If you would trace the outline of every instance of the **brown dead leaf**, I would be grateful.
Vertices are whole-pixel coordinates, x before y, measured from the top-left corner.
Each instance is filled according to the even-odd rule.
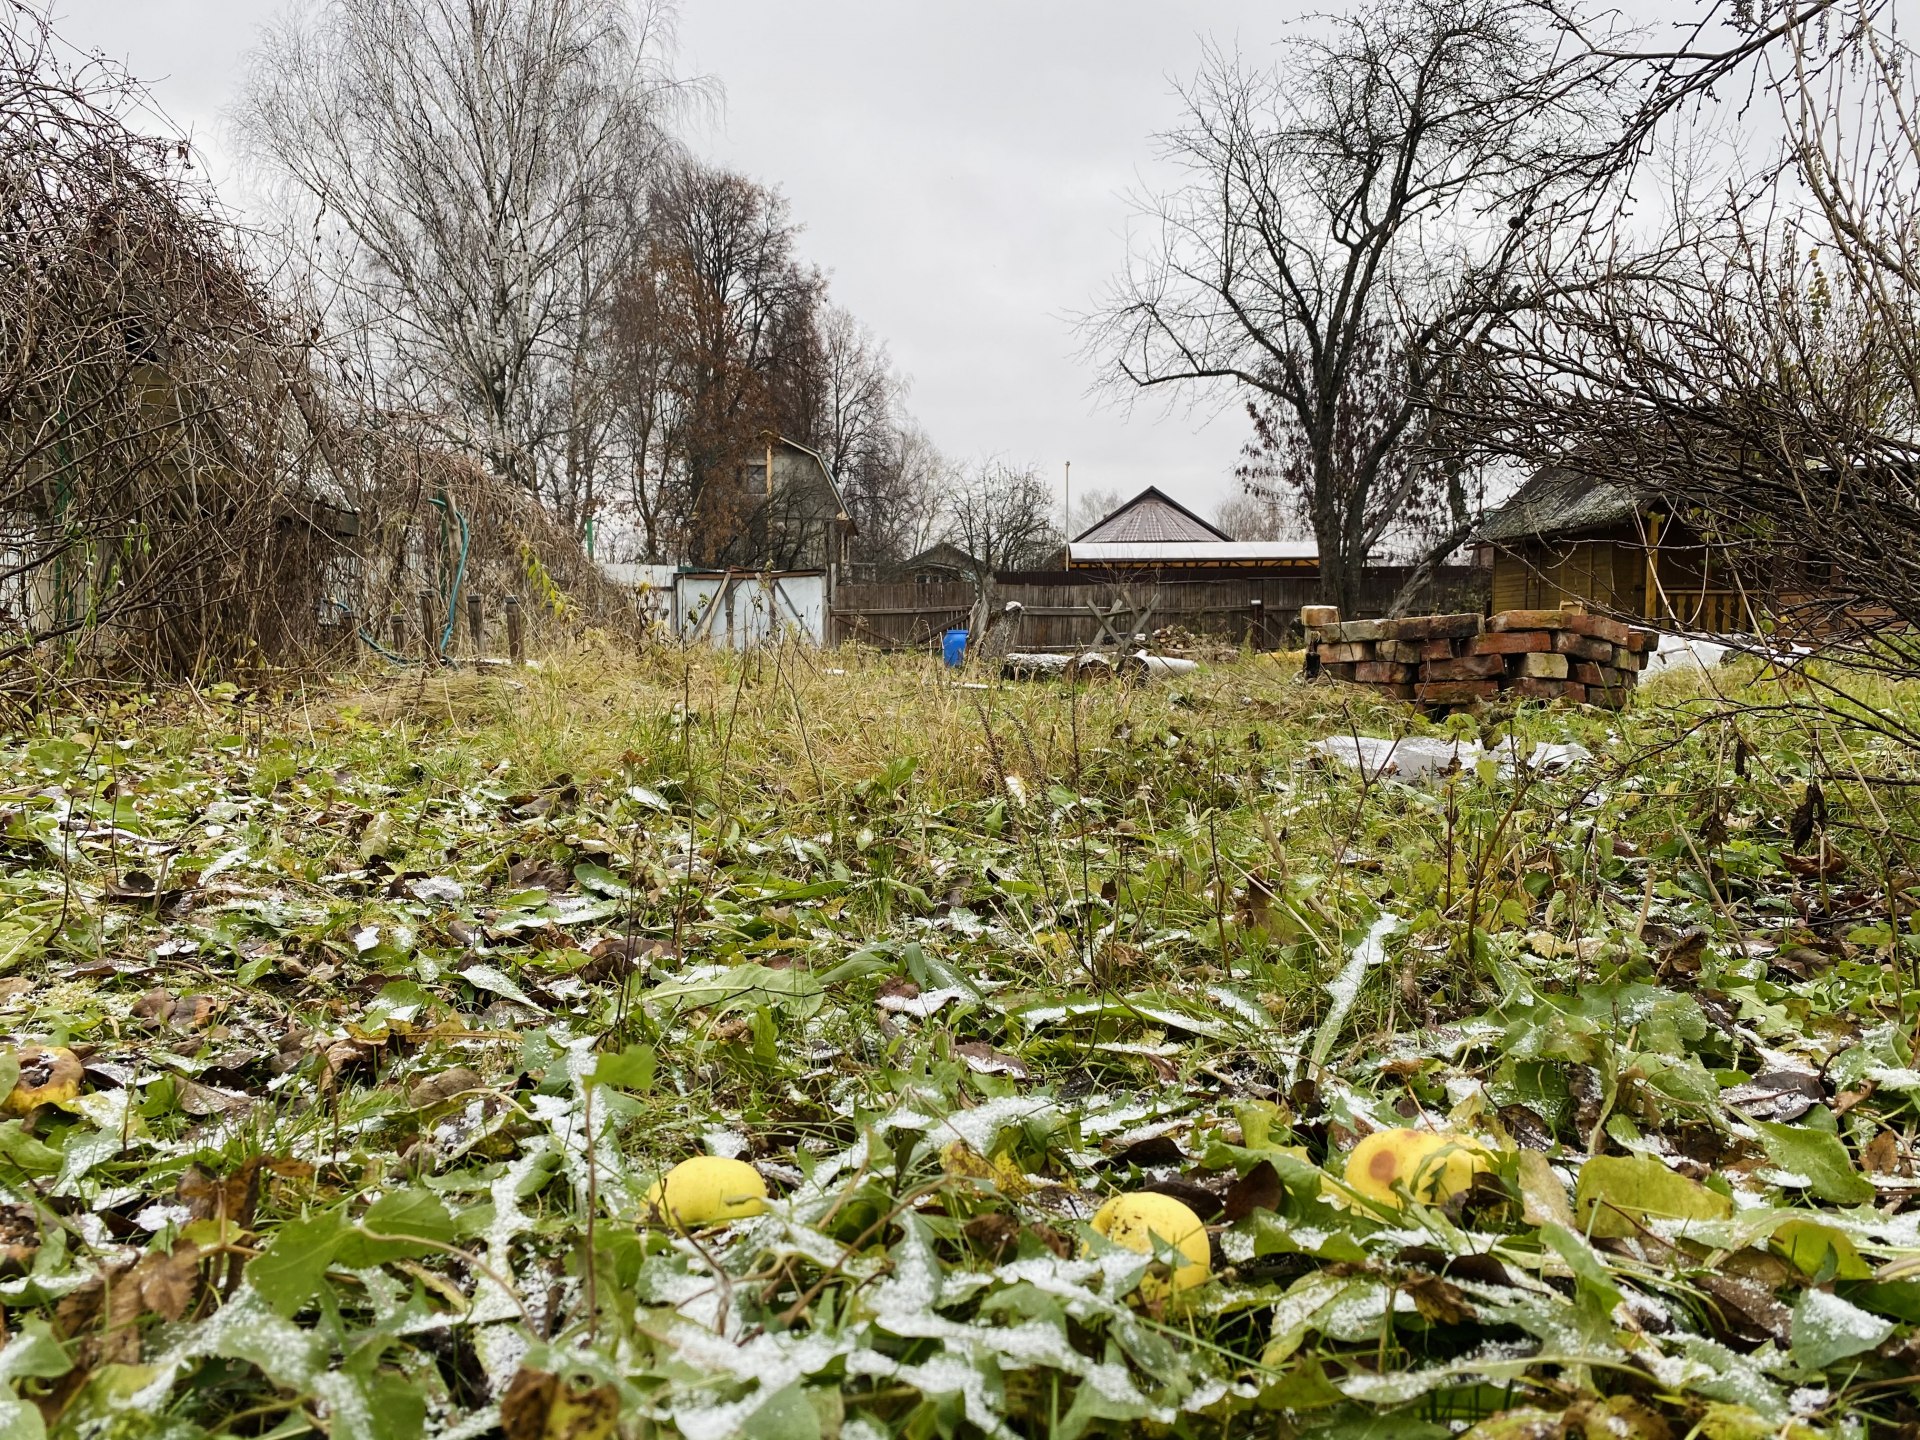
[[[581,979],[591,983],[617,979],[656,964],[677,962],[680,954],[669,943],[655,938],[608,936],[595,943],[590,952],[591,961],[573,973]]]
[[[1789,872],[1799,877],[1828,880],[1843,874],[1849,867],[1851,862],[1843,852],[1822,839],[1814,853],[1809,855],[1786,853],[1782,855],[1782,863]]]
[[[1457,1325],[1477,1317],[1466,1295],[1458,1287],[1435,1275],[1424,1273],[1414,1273],[1402,1279],[1401,1287],[1413,1300],[1419,1314],[1431,1323]]]
[[[1771,1291],[1729,1275],[1708,1272],[1695,1277],[1695,1283],[1710,1299],[1709,1316],[1719,1329],[1749,1341],[1772,1339],[1784,1347],[1791,1339],[1791,1311],[1776,1299]]]
[[[1880,1130],[1861,1150],[1861,1162],[1867,1173],[1885,1176],[1901,1176],[1908,1173],[1908,1164],[1896,1132],[1889,1128]]]
[[[431,1109],[449,1100],[485,1088],[485,1082],[477,1072],[466,1066],[456,1066],[438,1074],[421,1078],[409,1088],[408,1097],[411,1107],[420,1110]]]
[[[1842,1116],[1873,1095],[1876,1087],[1873,1081],[1864,1081],[1859,1089],[1840,1092],[1835,1098],[1831,1107],[1835,1116]]]
[[[191,1080],[181,1080],[178,1095],[178,1104],[184,1113],[197,1117],[243,1112],[252,1106],[252,1099],[243,1093],[207,1085]]]
[[[517,1371],[501,1400],[501,1429],[507,1440],[604,1440],[613,1433],[619,1414],[618,1393],[614,1386],[582,1387],[551,1373],[524,1369]]]
[[[1518,1148],[1544,1153],[1551,1153],[1556,1143],[1551,1129],[1543,1119],[1525,1105],[1515,1103],[1500,1107],[1496,1114],[1500,1125]]]
[[[255,1155],[228,1176],[217,1179],[197,1165],[190,1166],[177,1184],[176,1197],[196,1220],[224,1220],[244,1230],[251,1228],[259,1191],[259,1174],[264,1158]]]
[[[377,1047],[369,1043],[348,1039],[335,1042],[324,1051],[324,1068],[320,1081],[321,1089],[329,1088],[340,1073],[369,1062]]]
[[[219,1007],[212,997],[204,995],[184,996],[176,1001],[168,1018],[168,1024],[175,1030],[186,1032],[198,1031],[207,1027],[213,1020],[218,1012]]]
[[[1695,928],[1680,935],[1660,949],[1655,969],[1660,978],[1670,980],[1695,976],[1702,969],[1709,935],[1705,928]]]
[[[559,1385],[559,1377],[549,1372],[521,1368],[514,1374],[500,1401],[501,1428],[508,1440],[545,1440],[547,1417],[553,1396]]]
[[[1284,1188],[1272,1163],[1263,1159],[1230,1186],[1225,1197],[1222,1218],[1229,1225],[1245,1218],[1258,1210],[1277,1210],[1284,1197]]]
[[[1205,1186],[1177,1177],[1169,1177],[1150,1181],[1140,1186],[1142,1192],[1164,1195],[1180,1201],[1205,1223],[1220,1214],[1223,1202],[1221,1196]]]
[[[149,1253],[141,1258],[121,1284],[121,1290],[136,1292],[143,1312],[156,1314],[169,1321],[178,1321],[186,1314],[198,1289],[200,1274],[200,1250],[193,1242],[183,1240],[176,1243],[170,1254]]]
[[[1185,1164],[1186,1156],[1176,1141],[1169,1136],[1161,1135],[1137,1141],[1127,1145],[1103,1162],[1101,1168],[1111,1169],[1128,1167],[1151,1168]]]
[[[1769,971],[1794,980],[1810,979],[1830,968],[1835,958],[1803,945],[1787,946],[1769,959]]]
[[[964,1237],[992,1263],[998,1263],[1012,1254],[1017,1243],[1021,1228],[1019,1222],[1009,1215],[997,1212],[989,1212],[976,1216],[962,1227]]]
[[[1787,826],[1790,846],[1794,850],[1802,849],[1812,840],[1817,831],[1827,823],[1828,807],[1823,791],[1817,782],[1809,782],[1797,807]]]

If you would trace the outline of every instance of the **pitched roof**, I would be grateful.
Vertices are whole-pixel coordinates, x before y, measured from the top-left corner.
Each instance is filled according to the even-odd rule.
[[[948,541],[941,541],[899,563],[902,569],[927,568],[944,568],[977,570],[984,569],[980,561],[960,547]]]
[[[1230,542],[1232,537],[1174,500],[1156,487],[1150,486],[1074,538],[1074,542]]]
[[[1293,566],[1318,563],[1318,550],[1315,541],[1234,541],[1209,538],[1203,541],[1072,541],[1067,548],[1068,565],[1115,567],[1138,566],[1168,567],[1195,566],[1248,567],[1284,565]]]
[[[824,458],[816,450],[771,431],[763,432],[771,442],[792,450],[810,458],[815,462],[826,481],[838,514],[838,519],[848,525],[850,532],[858,535],[859,531],[848,508],[837,478]]]
[[[1540,536],[1578,533],[1608,528],[1632,520],[1641,508],[1643,493],[1632,482],[1559,466],[1546,466],[1535,472],[1515,494],[1485,517],[1475,537],[1485,542],[1515,541]]]

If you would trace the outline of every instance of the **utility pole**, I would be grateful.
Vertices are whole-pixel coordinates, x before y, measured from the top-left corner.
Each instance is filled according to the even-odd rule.
[[[1063,570],[1071,568],[1070,546],[1072,539],[1071,478],[1071,460],[1065,461],[1064,489],[1065,509],[1063,529]]]

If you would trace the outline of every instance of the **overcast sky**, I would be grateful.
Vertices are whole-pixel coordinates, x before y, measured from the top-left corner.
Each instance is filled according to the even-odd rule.
[[[725,89],[724,112],[689,137],[699,152],[783,189],[805,229],[804,252],[830,275],[834,295],[881,336],[913,383],[911,408],[948,453],[1036,464],[1055,480],[1072,460],[1074,486],[1131,491],[1154,483],[1208,513],[1226,496],[1245,428],[1237,404],[1171,413],[1154,397],[1127,413],[1093,388],[1069,318],[1089,306],[1121,261],[1128,192],[1151,170],[1151,136],[1178,114],[1171,80],[1194,70],[1204,35],[1263,52],[1304,0],[697,0],[682,0],[680,68],[714,77]],[[222,123],[259,25],[279,9],[279,0],[56,0],[65,38],[128,65],[173,120],[197,136],[230,203],[242,201],[223,156]]]

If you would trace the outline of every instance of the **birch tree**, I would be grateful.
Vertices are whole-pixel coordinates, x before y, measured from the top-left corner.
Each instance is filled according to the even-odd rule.
[[[236,116],[242,143],[293,215],[309,228],[315,263],[331,287],[335,321],[364,328],[386,385],[454,442],[477,452],[494,473],[540,492],[581,523],[593,512],[607,416],[602,371],[594,364],[608,292],[630,256],[648,172],[669,144],[664,119],[691,90],[669,71],[673,12],[660,0],[636,9],[622,0],[324,0],[270,28],[255,54]]]

